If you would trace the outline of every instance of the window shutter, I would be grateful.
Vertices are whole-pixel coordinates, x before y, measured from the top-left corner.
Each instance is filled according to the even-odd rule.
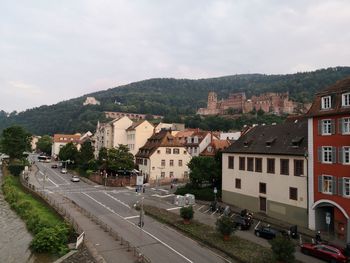
[[[344,159],[343,149],[341,146],[338,151],[338,163],[343,163],[344,161],[344,160],[343,157]]]
[[[320,175],[319,177],[318,175],[318,192],[322,192],[322,185],[323,183],[322,178],[324,178]]]
[[[318,162],[322,162],[322,147],[318,147],[318,152],[317,156],[318,158]]]
[[[334,195],[337,194],[337,179],[334,175],[332,178],[332,192]]]
[[[341,134],[343,133],[343,119],[341,118],[339,119],[338,120],[338,133]]]
[[[331,121],[331,134],[335,134],[336,132],[335,121],[333,118]]]
[[[342,196],[343,194],[343,178],[338,178],[338,195]]]
[[[318,120],[318,135],[322,135],[322,120]]]
[[[337,153],[337,148],[336,147],[332,147],[332,163],[336,163],[337,157],[336,159],[337,155],[336,157]]]

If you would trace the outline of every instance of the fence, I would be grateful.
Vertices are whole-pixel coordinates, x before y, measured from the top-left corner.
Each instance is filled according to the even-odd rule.
[[[133,253],[133,255],[137,260],[137,262],[144,263],[151,263],[151,260],[144,256],[138,248],[134,246],[120,235],[107,224],[97,217],[85,209],[79,206],[73,201],[64,197],[62,198],[68,202],[71,202],[80,212],[102,228],[104,231],[109,233],[116,241],[120,241],[120,245],[125,248],[129,252]],[[42,189],[38,189],[35,185],[29,183],[24,177],[24,174],[20,178],[22,185],[26,187],[29,191],[39,197],[54,209],[58,213],[65,219],[65,221],[69,222],[79,236],[83,231],[76,220],[74,218],[65,207],[62,206],[60,202],[50,197],[51,196]],[[103,258],[99,257],[98,262],[104,262]]]

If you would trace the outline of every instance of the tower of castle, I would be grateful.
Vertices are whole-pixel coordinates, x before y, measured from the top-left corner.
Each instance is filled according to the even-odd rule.
[[[213,110],[217,108],[217,94],[214,92],[209,92],[208,96],[207,109],[209,110]]]

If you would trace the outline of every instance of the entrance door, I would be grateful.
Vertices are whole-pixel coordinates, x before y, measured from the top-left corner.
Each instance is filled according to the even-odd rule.
[[[266,203],[266,198],[264,197],[259,197],[260,205],[260,211],[266,212],[266,206],[267,208]]]

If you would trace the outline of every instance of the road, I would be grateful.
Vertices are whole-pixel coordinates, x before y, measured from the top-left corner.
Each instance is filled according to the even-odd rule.
[[[137,195],[134,190],[130,190],[126,188],[106,188],[102,186],[92,186],[81,181],[74,183],[70,181],[71,174],[61,174],[59,169],[51,169],[51,163],[40,163],[36,161],[39,171],[36,178],[43,184],[43,190],[49,193],[59,193],[71,200],[100,219],[111,227],[133,245],[139,247],[142,253],[146,256],[153,262],[165,262],[169,263],[182,262],[201,262],[205,263],[220,262],[234,262],[199,244],[195,241],[172,229],[146,216],[144,220],[145,224],[142,229],[137,226],[139,219],[139,212],[133,209],[133,205],[137,202],[141,200],[142,195]],[[32,155],[31,158],[36,158]]]

